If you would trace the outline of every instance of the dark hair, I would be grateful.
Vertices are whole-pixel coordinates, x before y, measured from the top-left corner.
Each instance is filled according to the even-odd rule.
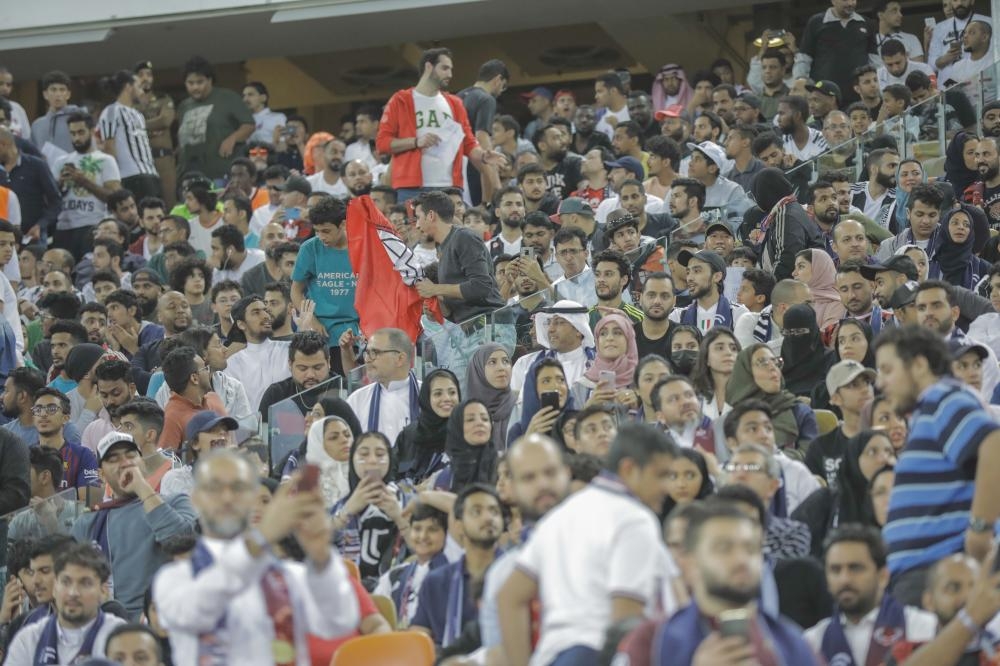
[[[50,336],[57,333],[68,333],[77,344],[83,344],[88,342],[88,335],[86,330],[80,322],[74,319],[59,319],[54,321],[50,329]]]
[[[579,439],[581,422],[597,414],[606,414],[615,420],[616,414],[614,410],[609,404],[601,403],[595,403],[585,407],[576,413],[574,427],[574,437]]]
[[[655,410],[660,411],[662,407],[660,396],[662,388],[672,383],[681,382],[685,383],[697,392],[697,389],[692,379],[684,375],[672,374],[667,377],[657,382],[652,389],[650,395],[650,400]]]
[[[705,524],[713,520],[728,520],[752,523],[751,519],[742,511],[736,507],[731,502],[707,500],[703,501],[690,503],[687,507],[691,507],[686,510],[687,524],[684,540],[684,550],[689,553],[693,552],[697,547]],[[692,508],[697,505],[697,509]]]
[[[14,369],[10,372],[9,376],[12,380],[15,391],[23,391],[32,396],[39,390],[45,386],[46,382],[45,376],[39,369],[22,366]]]
[[[47,310],[58,319],[77,319],[80,306],[80,300],[73,293],[65,292],[55,292],[47,294],[38,301],[38,308]],[[65,276],[69,279],[69,275]]]
[[[434,66],[438,64],[440,57],[444,56],[449,58],[453,57],[450,49],[443,47],[439,47],[423,51],[419,63],[419,71],[422,74],[427,64]]]
[[[735,438],[741,420],[744,415],[749,412],[761,412],[765,414],[769,420],[773,420],[773,411],[767,403],[758,399],[749,399],[747,400],[739,401],[728,414],[724,417],[724,435],[728,438]]]
[[[754,264],[758,263],[758,258],[752,248],[745,246],[735,246],[727,258],[727,265],[732,266],[737,259],[744,259]]]
[[[858,261],[852,261],[854,260],[841,263],[837,268],[836,275],[855,273],[862,274],[862,264]]]
[[[71,86],[71,79],[65,72],[58,70],[52,70],[43,75],[41,82],[41,87],[42,91],[47,90],[52,85],[63,85],[69,87]]]
[[[875,66],[871,64],[865,64],[854,69],[852,73],[852,79],[854,84],[857,85],[862,77],[867,74],[874,73],[878,74]]]
[[[280,179],[284,180],[288,178],[290,174],[290,171],[288,167],[282,164],[274,164],[269,166],[263,171],[263,180],[273,180]]]
[[[723,122],[720,116],[711,111],[701,111],[698,117],[703,117],[708,120],[713,129],[722,130],[723,126]]]
[[[135,74],[132,70],[126,69],[121,69],[106,77],[101,78],[98,82],[99,86],[103,88],[109,92],[111,96],[117,98],[125,88],[127,86],[134,83],[135,79]]]
[[[765,295],[765,306],[771,304],[771,294],[776,284],[775,278],[772,273],[759,269],[753,268],[743,271],[742,279],[747,280],[753,288],[756,295]]]
[[[713,396],[715,388],[714,381],[708,362],[709,350],[712,344],[718,337],[728,336],[736,344],[737,353],[743,348],[733,331],[726,327],[720,326],[715,326],[705,334],[700,344],[694,368],[691,373],[692,382],[697,393],[703,396]],[[746,271],[743,278],[746,279]]]
[[[866,171],[877,165],[881,167],[881,163],[884,157],[888,155],[899,155],[898,151],[893,148],[880,148],[872,151],[868,156],[866,163]]]
[[[299,243],[292,241],[282,241],[271,245],[268,249],[268,253],[274,261],[279,261],[283,255],[291,253],[292,254],[298,254],[300,247]]]
[[[908,210],[912,210],[915,203],[919,201],[924,204],[940,210],[944,202],[944,197],[940,189],[934,185],[929,183],[917,183],[911,190],[907,207]]]
[[[646,424],[629,423],[621,426],[615,438],[611,443],[607,457],[605,466],[609,471],[617,472],[621,463],[626,459],[630,459],[641,468],[646,467],[656,455],[666,455],[674,459],[679,455],[677,446],[670,437],[656,427]]]
[[[269,94],[268,90],[266,86],[263,82],[257,81],[251,81],[243,84],[243,89],[252,88],[257,91],[257,93],[267,97],[269,102]]]
[[[767,49],[760,57],[761,62],[765,59],[777,59],[783,68],[786,66],[787,62],[785,55],[782,51],[775,49]]]
[[[922,357],[926,360],[933,375],[940,377],[950,374],[951,358],[947,345],[936,332],[924,327],[916,325],[909,325],[902,327],[894,327],[883,330],[874,340],[874,351],[891,344],[901,361],[908,365],[917,357]]]
[[[493,122],[499,123],[506,131],[513,131],[517,135],[521,135],[521,126],[514,116],[508,114],[496,115]]]
[[[757,126],[741,123],[734,126],[729,129],[730,133],[737,133],[741,138],[748,139],[751,143],[751,147],[753,141],[759,133]]]
[[[545,176],[546,172],[538,163],[530,163],[519,168],[516,179],[518,184],[521,185],[528,175],[540,175]]]
[[[523,222],[522,227],[533,226],[531,227],[542,228],[549,231],[554,231],[556,227],[547,214],[541,211],[532,211],[525,216]]]
[[[11,576],[18,575],[21,570],[26,569],[30,569],[30,554],[37,540],[30,537],[18,540],[12,540],[8,542],[7,562],[8,580]],[[51,453],[55,453],[58,458],[58,453],[50,450]],[[16,437],[10,433],[9,438]],[[42,447],[32,447],[33,450]],[[59,457],[61,466],[61,457]]]
[[[161,222],[161,223],[169,220],[175,223],[178,229],[179,230],[183,231],[185,238],[190,238],[190,222],[182,216],[178,215],[166,215]],[[163,248],[165,250],[171,244],[169,244]]]
[[[523,199],[523,193],[520,188],[514,185],[506,185],[497,191],[494,196],[492,202],[494,209],[498,208],[504,196],[510,194],[515,194]]]
[[[928,75],[924,72],[918,70],[909,73],[905,80],[905,85],[911,92],[915,92],[919,90],[929,90],[932,84]]]
[[[899,39],[888,39],[883,41],[880,47],[879,52],[882,57],[900,55],[906,55],[906,49],[904,44]]]
[[[668,161],[675,171],[679,168],[679,164],[681,159],[681,152],[679,144],[671,138],[663,135],[657,135],[648,139],[645,143],[644,147],[647,152],[654,154]]]
[[[637,121],[629,120],[615,126],[616,132],[619,128],[622,129],[629,138],[641,139],[642,135],[642,130]]]
[[[476,494],[487,494],[494,498],[501,507],[503,504],[495,488],[495,487],[479,482],[475,482],[467,485],[459,492],[455,500],[453,512],[457,520],[461,520],[464,514],[465,504],[470,496]]]
[[[192,347],[181,346],[167,353],[161,363],[164,380],[168,387],[175,393],[180,394],[187,388],[192,374],[199,372],[195,362],[196,352]]]
[[[215,70],[205,57],[197,56],[193,56],[184,64],[182,72],[183,80],[192,74],[203,76],[213,81],[215,80]]]
[[[385,194],[390,203],[395,203],[398,199],[398,195],[395,189],[387,185],[374,185],[371,189],[371,193],[377,192],[383,194]],[[324,192],[317,192],[313,194],[328,194]]]
[[[314,354],[318,352],[323,352],[324,357],[328,362],[330,359],[330,353],[327,341],[322,335],[315,331],[305,330],[294,333],[289,346],[289,362],[294,361],[295,353],[298,352],[306,356]]]
[[[52,396],[59,400],[63,414],[67,416],[70,412],[71,407],[69,398],[66,394],[59,390],[48,386],[44,386],[33,393],[33,402],[44,396]]]
[[[49,534],[34,541],[29,552],[29,558],[34,559],[45,556],[52,556],[53,558],[63,549],[73,545],[75,542],[71,536],[63,534]]]
[[[587,245],[587,238],[584,231],[576,227],[563,227],[558,230],[553,238],[553,247],[557,247],[562,244],[570,243],[574,239],[578,240],[581,246],[585,249]]]
[[[346,219],[347,210],[346,205],[342,200],[334,197],[320,199],[309,211],[310,221],[314,227],[320,224],[333,224],[340,227]]]
[[[639,381],[639,377],[646,365],[655,362],[659,362],[665,365],[672,374],[673,370],[673,364],[666,358],[659,354],[653,353],[649,353],[639,359],[633,372],[633,384],[638,385]]]
[[[713,502],[734,504],[739,503],[750,505],[756,511],[760,525],[765,528],[767,521],[767,508],[755,491],[748,487],[742,485],[733,484],[723,486],[717,489],[714,495],[708,501]]]
[[[126,361],[118,359],[111,359],[102,361],[95,367],[94,371],[95,379],[99,381],[123,381],[129,384],[133,383],[132,369],[130,363]]]
[[[108,210],[113,212],[117,210],[118,206],[131,198],[134,199],[134,195],[130,190],[123,188],[111,192],[106,201],[106,205]],[[126,240],[128,237],[127,232],[123,234]],[[100,220],[103,222],[107,220]]]
[[[229,194],[223,197],[223,201],[231,201],[236,210],[245,213],[248,222],[253,215],[253,208],[250,199],[240,194]],[[223,225],[220,229],[228,226],[230,225]]]
[[[640,194],[646,194],[645,189],[641,180],[634,178],[628,178],[623,180],[619,188],[619,192],[626,186],[634,186],[638,188]],[[638,220],[636,220],[636,224],[638,224]]]
[[[861,101],[851,103],[845,110],[845,111],[849,116],[856,111],[864,111],[871,119],[871,110]]]
[[[188,279],[193,275],[196,270],[201,272],[204,277],[204,287],[203,294],[208,295],[211,287],[212,277],[212,268],[207,264],[205,260],[195,256],[190,256],[185,258],[177,265],[174,268],[170,275],[170,288],[182,294],[185,294],[185,285]]]
[[[157,197],[148,196],[143,198],[137,203],[137,208],[140,218],[146,209],[158,209],[167,210],[165,202],[161,199]]]
[[[625,95],[625,90],[624,85],[620,76],[613,72],[609,72],[596,77],[595,82],[602,82],[606,88],[610,90],[613,89],[617,90],[620,94]]]
[[[104,247],[108,253],[112,258],[117,258],[122,259],[124,256],[124,247],[116,241],[104,238],[98,238],[93,241],[93,248]]]
[[[411,524],[419,521],[430,520],[438,524],[446,533],[448,528],[448,515],[444,512],[424,502],[417,501],[410,518]]]
[[[828,534],[823,544],[824,552],[824,560],[831,547],[839,543],[862,543],[867,547],[870,555],[876,566],[880,570],[886,566],[887,560],[887,549],[880,530],[875,527],[858,523],[846,523],[833,528]]]
[[[223,249],[231,248],[238,252],[244,252],[246,249],[244,236],[240,230],[233,225],[224,224],[212,231],[211,236],[213,238],[218,239]]]
[[[111,571],[107,560],[99,548],[91,542],[85,543],[73,543],[67,545],[54,555],[54,569],[56,574],[61,573],[69,564],[93,570],[103,584],[109,580]]]
[[[139,397],[131,400],[116,410],[116,415],[119,419],[127,415],[134,415],[144,430],[154,429],[158,434],[163,431],[164,421],[164,411],[155,400],[144,397]],[[188,329],[184,334],[191,333],[193,329]]]
[[[752,151],[755,156],[758,156],[766,150],[776,145],[779,149],[784,150],[782,140],[773,131],[765,131],[758,135],[752,142]]]
[[[70,114],[66,119],[67,128],[70,124],[82,122],[88,129],[92,129],[94,125],[93,117],[89,113],[78,111]]]
[[[241,285],[236,281],[227,279],[217,283],[212,286],[210,292],[210,302],[214,303],[219,293],[226,291],[231,291],[236,290],[242,299],[244,291]]]
[[[631,278],[631,265],[621,252],[611,249],[606,249],[593,257],[592,266],[596,269],[601,262],[614,263],[617,265],[620,276]]]
[[[264,303],[263,299],[255,294],[248,294],[240,299],[237,303],[232,306],[231,312],[231,316],[234,322],[239,321],[245,321],[246,310],[255,302],[259,302]]]
[[[421,194],[414,203],[414,207],[419,206],[425,213],[434,212],[438,218],[445,222],[449,222],[453,219],[455,211],[455,207],[450,197],[446,194],[442,192],[432,190]]]
[[[676,178],[671,184],[671,189],[677,187],[683,188],[687,197],[695,197],[698,204],[699,211],[704,207],[706,199],[706,186],[701,182],[692,178]]]
[[[378,105],[370,103],[360,105],[355,114],[355,118],[358,116],[365,116],[374,122],[378,122],[382,115],[382,110]]]
[[[955,287],[951,284],[945,281],[938,279],[929,279],[920,283],[917,288],[916,293],[918,295],[923,292],[933,289],[942,289],[945,293],[949,307],[958,307],[957,295]]]
[[[113,640],[120,636],[131,634],[144,634],[150,637],[155,648],[155,656],[158,661],[162,660],[163,656],[161,643],[159,638],[149,625],[137,623],[126,623],[116,626],[108,635],[105,642],[105,650],[107,651]]]
[[[779,104],[784,104],[790,107],[793,113],[799,113],[803,123],[809,118],[809,113],[808,102],[805,98],[795,95],[787,95],[779,99]]]
[[[194,185],[187,190],[191,195],[204,209],[215,210],[218,202],[218,194],[201,185]]]
[[[52,479],[53,488],[60,489],[63,476],[63,462],[60,453],[56,450],[41,446],[29,447],[29,461],[31,468],[33,468],[37,474],[48,471]]]
[[[95,302],[88,302],[81,307],[79,313],[81,317],[88,312],[96,312],[105,316],[107,316],[107,311],[106,307],[102,304]]]
[[[714,74],[711,70],[698,70],[689,78],[689,82],[692,88],[696,87],[697,84],[703,81],[710,82],[713,88],[721,83],[721,81],[718,76]]]
[[[504,80],[510,80],[510,75],[509,70],[503,61],[496,59],[491,59],[480,66],[477,77],[477,81],[486,82],[491,80],[497,76],[501,76]]]

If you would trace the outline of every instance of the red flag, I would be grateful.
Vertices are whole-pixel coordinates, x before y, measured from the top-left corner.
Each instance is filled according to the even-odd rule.
[[[357,274],[355,306],[359,315],[361,332],[367,337],[379,329],[389,327],[403,329],[414,342],[420,333],[424,301],[412,285],[424,276],[409,248],[396,234],[392,225],[377,208],[369,195],[351,199],[347,212],[347,231],[349,256],[353,271]],[[440,321],[440,307],[437,299],[427,299],[430,307]]]

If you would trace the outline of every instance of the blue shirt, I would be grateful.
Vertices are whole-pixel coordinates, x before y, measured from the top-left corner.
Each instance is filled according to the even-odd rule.
[[[78,386],[77,382],[59,375],[48,384],[48,386],[56,389],[65,394],[67,394]]]
[[[889,550],[888,565],[894,576],[912,569],[928,566],[949,555],[962,551],[972,503],[979,445],[1000,426],[982,406],[977,397],[952,379],[942,379],[925,390],[918,400],[910,421],[910,429],[906,444],[895,468],[895,482],[890,497],[888,521],[882,532]]]
[[[334,346],[344,331],[350,328],[356,331],[359,318],[354,306],[357,283],[357,276],[352,269],[347,249],[328,248],[315,236],[303,243],[298,254],[292,276],[292,281],[306,283],[307,297],[315,302],[315,315],[324,325],[330,336],[330,344]]]
[[[457,561],[430,571],[426,576],[421,586],[418,598],[418,606],[411,625],[425,627],[431,631],[434,643],[440,647],[443,643],[447,620],[448,601],[452,580],[456,571],[460,569],[464,580],[463,588],[464,594],[461,623],[463,627],[469,622],[478,619],[478,611],[472,595],[472,587],[468,572],[464,566],[465,558],[463,557]]]
[[[101,483],[98,471],[99,465],[94,452],[78,443],[65,442],[59,451],[61,457],[63,461],[63,478],[59,489],[91,487],[99,487]]]
[[[259,238],[257,234],[251,231],[249,234],[245,236],[245,247],[249,249],[259,249]]]

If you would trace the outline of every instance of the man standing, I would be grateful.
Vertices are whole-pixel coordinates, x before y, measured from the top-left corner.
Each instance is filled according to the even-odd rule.
[[[365,431],[377,430],[385,435],[391,443],[395,443],[397,437],[406,425],[417,422],[419,415],[419,383],[411,369],[414,355],[413,344],[405,332],[399,329],[380,329],[371,335],[364,353],[368,375],[373,382],[356,390],[346,399]]]
[[[569,155],[564,133],[560,127],[554,124],[549,124],[539,129],[531,139],[537,150],[540,158],[540,165],[545,172],[546,182],[546,192],[560,199],[576,190],[581,179],[581,158],[576,155]]]
[[[495,261],[501,255],[515,256],[520,252],[522,245],[522,228],[525,216],[525,204],[524,195],[517,186],[506,186],[495,195],[493,209],[496,216],[500,222],[500,233],[488,242],[491,259]]]
[[[324,161],[321,168],[314,174],[307,177],[312,192],[326,192],[332,196],[344,199],[349,198],[349,192],[346,184],[341,175],[345,159],[345,146],[343,142],[337,139],[332,139],[323,146]]]
[[[795,78],[806,78],[814,81],[831,80],[843,90],[850,90],[851,77],[855,69],[877,59],[876,31],[867,20],[855,11],[856,4],[854,0],[831,0],[831,7],[824,12],[813,15],[806,24],[800,48],[796,54],[793,74]],[[854,101],[846,98],[845,102]]]
[[[343,156],[344,163],[359,160],[367,165],[370,170],[378,168],[381,164],[375,149],[375,144],[378,133],[380,120],[382,113],[380,107],[370,104],[364,104],[357,110],[355,117],[355,124],[356,138],[346,146]],[[345,142],[349,139],[341,137]]]
[[[541,607],[541,637],[531,663],[563,665],[595,663],[609,627],[630,618],[641,618],[649,602],[662,600],[664,582],[677,574],[663,543],[656,513],[661,510],[667,491],[667,471],[680,452],[670,438],[650,425],[624,425],[611,445],[603,471],[591,484],[551,510],[519,553],[516,567],[501,589],[498,598],[504,650],[511,666],[526,666],[531,656],[530,605],[537,598]]]
[[[211,646],[211,654],[222,663],[255,666],[304,663],[309,653],[307,635],[324,641],[354,631],[360,620],[357,598],[352,588],[346,568],[331,544],[332,532],[319,489],[291,491],[300,478],[278,490],[256,527],[249,528],[259,490],[257,474],[245,457],[231,451],[216,451],[199,461],[192,497],[204,534],[196,544],[192,556],[166,565],[154,581],[153,598],[160,620],[170,637],[175,664],[194,664],[204,655],[206,640]],[[276,558],[271,548],[291,536],[305,554],[306,563],[299,563]]]
[[[42,77],[40,89],[47,108],[46,113],[33,121],[31,128],[31,140],[46,157],[52,155],[52,147],[69,153],[72,148],[67,125],[67,119],[72,113],[86,112],[86,109],[68,103],[71,97],[71,81],[68,75],[61,71],[55,70],[47,73]]]
[[[81,516],[73,526],[73,536],[78,542],[95,542],[110,562],[115,589],[115,598],[123,604],[131,617],[138,617],[144,610],[143,598],[159,568],[170,559],[162,544],[175,537],[194,535],[196,516],[187,495],[179,494],[164,499],[154,491],[145,478],[140,450],[131,435],[112,431],[103,438],[97,448],[102,477],[111,489],[112,501],[101,504],[98,510]]]
[[[438,279],[436,284],[424,278],[415,284],[421,297],[438,297],[450,321],[458,323],[497,309],[503,305],[491,268],[488,251],[482,241],[470,230],[454,226],[454,205],[448,196],[440,192],[428,192],[420,197],[415,206],[416,226],[421,233],[434,239],[439,248]]]
[[[477,621],[479,613],[473,590],[481,588],[488,569],[497,556],[496,545],[503,531],[503,521],[500,498],[493,487],[474,482],[466,487],[457,495],[453,511],[457,522],[461,525],[465,540],[464,554],[458,561],[438,568],[427,574],[420,589],[418,608],[409,628],[431,636],[436,646],[446,648],[458,639],[467,623]]]
[[[76,113],[68,116],[67,123],[74,152],[63,155],[52,163],[52,173],[57,180],[63,196],[62,209],[59,213],[53,237],[53,245],[71,251],[77,261],[82,260],[85,254],[92,250],[94,227],[107,216],[106,202],[111,193],[121,187],[120,172],[114,156],[98,150],[93,141],[93,119],[88,113]]]
[[[157,96],[153,91],[154,79],[152,65],[149,61],[141,61],[133,67],[141,93],[137,108],[143,114],[156,169],[160,176],[164,200],[169,210],[174,204],[176,199],[176,167],[173,150],[173,142],[170,130],[176,114],[172,100],[168,95]]]
[[[468,116],[469,124],[479,144],[487,150],[493,149],[491,135],[496,108],[496,98],[506,90],[510,76],[506,66],[502,61],[493,59],[486,62],[479,69],[477,79],[474,85],[459,92],[458,97],[462,100]],[[495,170],[489,169],[482,175],[489,183],[490,187],[484,190],[478,174],[470,163],[467,169],[467,178],[472,206],[477,206],[482,202],[484,191],[488,194],[500,185],[499,178]]]
[[[378,152],[393,155],[392,187],[398,190],[399,202],[404,204],[426,188],[462,187],[462,155],[467,156],[475,168],[499,162],[499,156],[482,148],[473,134],[464,105],[459,97],[444,93],[452,77],[452,55],[448,48],[436,48],[423,52],[420,62],[421,77],[416,87],[396,92],[385,108],[379,127],[376,142]]]
[[[974,2],[970,0],[950,0],[952,15],[938,22],[934,27],[928,48],[927,63],[939,71],[960,60],[963,56],[963,36],[973,21],[990,21],[990,17],[974,12]]]
[[[134,194],[136,200],[140,201],[147,197],[158,197],[162,196],[161,185],[156,169],[152,150],[147,133],[145,119],[142,113],[135,108],[140,101],[142,92],[137,76],[129,70],[120,70],[111,77],[112,89],[116,96],[116,101],[104,109],[100,117],[98,132],[103,141],[103,149],[117,160],[122,177],[122,185]]]
[[[20,207],[20,226],[25,238],[33,242],[41,240],[43,234],[47,234],[57,219],[61,206],[61,192],[45,159],[22,153],[17,147],[14,135],[6,128],[0,126],[0,166],[6,172],[9,179],[9,190],[15,194]],[[73,148],[67,137],[67,153]]]
[[[269,93],[267,87],[260,81],[251,81],[244,85],[242,92],[242,100],[253,116],[255,127],[249,138],[250,141],[258,141],[266,143],[272,143],[275,127],[286,126],[287,118],[285,114],[273,111],[269,107]]]
[[[823,656],[828,663],[885,663],[894,643],[904,640],[921,642],[933,639],[938,620],[933,614],[895,598],[887,590],[890,572],[886,567],[886,549],[881,536],[876,528],[854,524],[845,524],[835,529],[826,540],[825,567],[828,590],[837,603],[832,617],[805,631],[805,637],[815,652]]]
[[[630,119],[625,88],[621,78],[616,72],[609,72],[597,78],[594,85],[596,106],[606,109],[594,129],[606,135],[609,139],[613,139],[615,126]]]
[[[716,326],[723,326],[732,330],[735,321],[748,312],[747,308],[738,304],[732,304],[722,293],[726,270],[725,261],[716,253],[706,250],[694,253],[686,249],[678,255],[678,262],[687,268],[687,287],[694,301],[682,310],[674,310],[670,316],[671,321],[681,324],[695,326],[704,333]]]
[[[963,551],[981,561],[991,550],[993,527],[998,515],[1000,479],[995,478],[1000,465],[1000,428],[977,397],[950,378],[951,354],[937,332],[921,327],[908,326],[886,330],[875,342],[878,384],[899,414],[911,414],[906,450],[919,455],[903,455],[897,463],[895,484],[883,533],[888,546],[893,595],[902,603],[919,603],[927,568],[946,555]],[[918,525],[909,520],[911,515],[921,515]]]
[[[975,155],[979,180],[968,186],[962,196],[967,203],[975,202],[981,195],[981,206],[986,214],[991,228],[1000,229],[1000,183],[1000,152],[998,148],[1000,140],[993,136],[985,136],[978,143]]]
[[[230,160],[240,145],[246,142],[255,129],[253,116],[238,95],[231,90],[215,87],[215,71],[209,62],[200,56],[194,56],[184,65],[184,80],[188,96],[178,107],[179,124],[178,133],[179,148],[178,173],[182,174],[191,171],[200,171],[211,179],[223,179],[227,173]]]
[[[249,295],[239,300],[232,308],[231,316],[235,326],[246,338],[246,347],[228,358],[225,373],[241,382],[245,388],[250,405],[259,405],[262,395],[271,384],[290,376],[288,364],[288,342],[272,340],[272,319],[262,298],[255,295]]]
[[[6,656],[9,664],[71,664],[83,659],[104,657],[107,638],[115,628],[125,624],[124,620],[101,610],[101,604],[110,592],[111,568],[102,552],[89,543],[80,543],[61,550],[55,557],[55,583],[53,595],[56,613],[21,629],[12,642]],[[114,592],[119,592],[117,579]]]

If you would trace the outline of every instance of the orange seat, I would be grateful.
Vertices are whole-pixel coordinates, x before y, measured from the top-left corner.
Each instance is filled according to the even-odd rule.
[[[348,641],[341,646],[332,659],[331,666],[434,666],[435,652],[433,643],[427,635],[413,631],[406,631],[357,637]]]
[[[354,579],[359,581],[361,580],[359,568],[357,564],[353,561],[345,558],[343,558],[343,562],[349,573]]]

